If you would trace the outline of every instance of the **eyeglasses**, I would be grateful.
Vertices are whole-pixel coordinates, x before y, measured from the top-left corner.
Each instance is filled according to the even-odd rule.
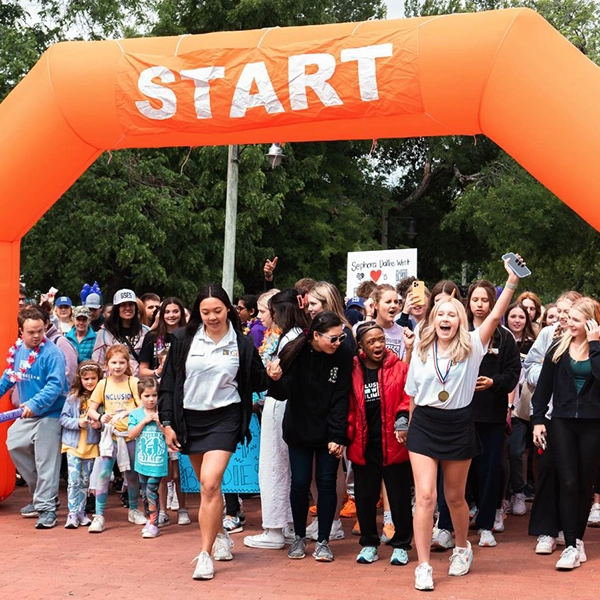
[[[343,333],[337,336],[330,336],[326,334],[318,332],[317,332],[319,336],[325,337],[327,339],[333,344],[337,343],[341,343],[347,338],[347,334]]]

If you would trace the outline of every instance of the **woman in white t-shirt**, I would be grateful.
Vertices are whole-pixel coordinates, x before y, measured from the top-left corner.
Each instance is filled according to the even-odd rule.
[[[388,284],[383,284],[378,286],[371,294],[375,306],[376,323],[383,328],[386,340],[386,347],[397,355],[404,362],[409,363],[412,351],[412,345],[407,345],[407,334],[412,342],[413,336],[409,329],[398,325],[395,321],[400,311],[400,307],[398,294],[395,288]]]
[[[414,537],[418,555],[419,564],[415,571],[415,588],[421,590],[433,590],[432,566],[429,565],[431,529],[436,501],[436,486],[438,466],[441,462],[444,478],[444,490],[454,526],[456,547],[450,560],[449,575],[465,575],[469,570],[473,555],[467,536],[469,523],[469,512],[465,497],[466,480],[472,458],[480,452],[480,442],[476,433],[470,406],[475,388],[481,361],[485,354],[489,341],[509,304],[519,279],[505,263],[508,281],[494,308],[476,331],[469,332],[466,313],[462,304],[454,298],[443,300],[433,306],[410,363],[406,392],[411,398],[411,418],[408,432],[397,432],[398,440],[407,444],[414,475],[416,502],[414,518]]]

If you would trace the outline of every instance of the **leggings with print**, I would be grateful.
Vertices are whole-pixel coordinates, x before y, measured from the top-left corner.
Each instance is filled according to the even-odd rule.
[[[98,481],[96,487],[96,515],[103,515],[107,499],[111,473],[116,459],[116,453],[117,443],[113,440],[113,455],[110,457],[98,457],[99,465]],[[127,448],[131,467],[129,471],[122,472],[127,482],[127,490],[130,509],[138,509],[139,483],[138,475],[133,469],[135,458],[135,440],[131,440],[127,442]]]
[[[162,477],[150,476],[139,474],[140,489],[141,491],[144,509],[144,514],[153,525],[158,526],[159,494],[159,487]]]
[[[88,494],[90,475],[94,463],[94,459],[83,459],[77,456],[67,452],[68,480],[67,488],[69,513],[73,514],[85,512],[85,508]]]

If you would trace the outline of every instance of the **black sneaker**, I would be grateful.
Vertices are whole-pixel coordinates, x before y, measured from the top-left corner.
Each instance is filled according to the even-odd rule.
[[[35,528],[40,529],[49,529],[55,527],[57,524],[57,520],[56,513],[52,511],[42,511],[39,515],[38,519],[36,523]]]

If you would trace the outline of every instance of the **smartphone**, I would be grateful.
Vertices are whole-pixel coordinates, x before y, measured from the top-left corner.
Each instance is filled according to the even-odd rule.
[[[523,278],[531,275],[530,269],[524,264],[522,260],[517,257],[515,253],[511,252],[503,255],[502,258],[504,261],[509,260],[508,265],[512,270],[519,278]]]
[[[416,306],[421,306],[425,304],[425,286],[424,282],[419,280],[415,280],[412,284],[412,288],[413,304]]]

